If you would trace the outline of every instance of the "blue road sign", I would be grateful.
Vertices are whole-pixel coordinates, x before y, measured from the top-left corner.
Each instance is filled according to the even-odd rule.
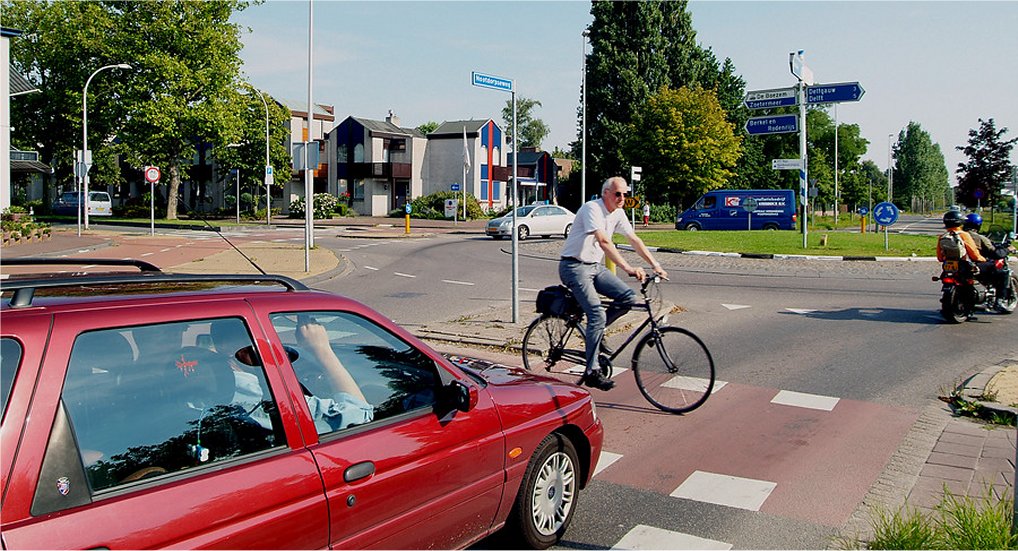
[[[762,117],[753,117],[748,119],[745,125],[746,132],[751,135],[757,135],[798,132],[798,115],[793,114]]]
[[[888,226],[892,225],[898,220],[900,212],[898,208],[893,203],[887,202],[882,202],[873,207],[873,219],[879,224],[883,226]]]
[[[849,83],[825,84],[820,84],[813,86],[807,88],[806,95],[807,104],[835,103],[844,102],[852,102],[859,101],[864,94],[865,91],[858,82],[851,82]]]
[[[406,203],[405,208],[405,213],[409,215],[410,214],[412,213],[412,207],[411,203]]]
[[[792,87],[788,88],[751,91],[747,92],[744,101],[744,105],[750,109],[763,109],[786,106],[793,106],[798,104],[798,97],[796,88]]]
[[[472,83],[475,86],[510,92],[514,91],[513,81],[507,78],[479,73],[475,71],[471,73]]]
[[[453,183],[455,184],[451,184],[450,187],[451,191],[460,191],[460,186],[461,185]]]
[[[868,208],[866,206],[862,206],[858,208],[858,214],[864,216],[869,212]]]

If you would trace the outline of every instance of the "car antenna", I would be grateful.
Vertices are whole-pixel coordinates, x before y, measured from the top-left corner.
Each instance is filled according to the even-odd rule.
[[[190,216],[197,214],[202,221],[207,226],[228,244],[255,268],[263,275],[269,275],[263,269],[244,253],[225,236],[221,233],[217,227],[211,225],[205,218],[203,214],[192,209],[185,202],[178,202],[178,205],[182,205]]]

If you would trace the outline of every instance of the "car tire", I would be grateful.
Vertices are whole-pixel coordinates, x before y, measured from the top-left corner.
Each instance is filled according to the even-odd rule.
[[[546,437],[537,447],[529,463],[507,524],[525,547],[536,549],[545,549],[557,543],[569,526],[576,508],[581,476],[577,453],[571,441],[561,434],[553,433]]]
[[[521,241],[526,240],[530,233],[529,228],[525,225],[520,225],[517,230],[518,234],[518,239]]]
[[[563,237],[568,238],[570,232],[573,224],[569,223],[565,228],[563,232]]]
[[[686,224],[684,229],[687,231],[698,231],[701,229],[698,223],[693,222],[691,223]]]

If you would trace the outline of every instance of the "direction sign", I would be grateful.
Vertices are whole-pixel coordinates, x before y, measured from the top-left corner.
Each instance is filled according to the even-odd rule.
[[[510,92],[514,91],[513,81],[507,78],[479,73],[475,71],[471,73],[472,84],[475,86]]]
[[[628,209],[632,209],[641,207],[641,202],[640,197],[632,196],[627,196],[625,199],[623,208]]]
[[[457,184],[455,183],[450,185],[450,190],[454,192],[459,191],[460,191],[460,184]]]
[[[798,104],[796,89],[793,87],[766,90],[748,91],[744,99],[744,105],[750,109],[762,109],[786,106],[793,106]]]
[[[412,204],[408,202],[405,206],[405,213],[408,215],[412,213]]]
[[[748,119],[745,125],[746,132],[751,135],[756,135],[798,132],[798,116],[793,114],[762,117],[753,117]]]
[[[873,219],[879,224],[883,226],[888,226],[894,224],[898,219],[900,213],[898,208],[893,203],[887,202],[882,202],[873,207]]]
[[[800,159],[772,159],[772,169],[777,170],[800,170],[802,165],[802,164]]]
[[[806,95],[807,104],[835,103],[844,102],[852,102],[859,101],[864,94],[865,91],[858,82],[850,82],[848,83],[826,84],[820,84],[807,88]]]

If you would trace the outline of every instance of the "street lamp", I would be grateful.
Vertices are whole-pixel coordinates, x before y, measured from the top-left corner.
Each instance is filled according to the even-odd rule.
[[[586,95],[587,91],[586,80],[586,51],[587,39],[589,36],[589,29],[585,29],[582,33],[582,110],[581,161],[581,188],[580,207],[584,204],[586,200],[585,190],[586,170]]]
[[[892,149],[892,141],[895,134],[888,134],[888,180],[887,201],[892,203],[893,180]]]
[[[79,210],[81,207],[81,203],[84,202],[84,226],[86,230],[89,226],[88,203],[88,184],[89,182],[88,171],[91,165],[91,153],[88,148],[87,129],[87,97],[88,87],[92,79],[100,72],[107,69],[132,69],[131,65],[123,63],[120,64],[108,65],[101,67],[92,73],[86,81],[83,92],[83,138],[81,179],[83,188],[81,198],[79,202]],[[78,231],[80,236],[80,213],[79,216],[79,227]]]
[[[271,195],[270,190],[273,179],[270,162],[270,143],[269,110],[263,93],[262,93],[249,84],[245,83],[246,86],[258,95],[262,102],[265,109],[265,176],[266,198],[266,224],[271,226]]]
[[[236,215],[236,224],[240,224],[240,172],[240,168],[236,168],[230,171],[236,173],[236,193],[235,197]],[[238,148],[242,146],[242,144],[236,143],[232,143],[225,146],[228,148]]]

